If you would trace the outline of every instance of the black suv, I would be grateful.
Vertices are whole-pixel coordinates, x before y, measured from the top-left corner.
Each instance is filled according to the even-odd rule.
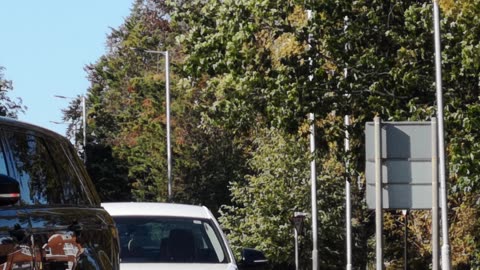
[[[84,167],[71,144],[66,138],[45,129],[10,119],[0,117],[0,269],[40,269],[44,270],[87,269],[119,269],[119,249],[118,234],[111,217],[100,205],[100,200]]]

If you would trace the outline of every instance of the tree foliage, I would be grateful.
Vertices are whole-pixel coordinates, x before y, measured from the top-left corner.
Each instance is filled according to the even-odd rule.
[[[233,141],[233,137],[229,131],[223,128],[201,124],[201,113],[198,109],[199,97],[195,93],[176,83],[179,79],[176,74],[183,61],[183,54],[175,41],[175,36],[182,31],[185,26],[171,26],[169,20],[169,8],[163,1],[135,1],[131,14],[119,29],[113,29],[107,41],[110,51],[96,62],[86,67],[91,86],[88,91],[87,166],[104,200],[167,201],[167,173],[165,75],[165,58],[160,52],[166,50],[170,53],[170,63],[171,124],[173,174],[173,193],[175,201],[206,205],[215,211],[222,205],[230,201],[228,190],[228,181],[238,181],[245,173],[245,154]],[[64,112],[73,121],[78,108],[72,103],[69,110]],[[144,50],[156,51],[155,55]]]
[[[8,92],[13,90],[13,82],[5,78],[3,73],[4,67],[0,66],[0,116],[5,116],[13,118],[17,118],[18,114],[26,111],[26,107],[22,105],[22,101],[19,97],[15,100],[8,96]]]
[[[245,176],[245,180],[232,184],[231,188],[233,205],[224,207],[221,219],[222,225],[230,231],[230,240],[235,247],[239,248],[244,246],[257,248],[264,251],[270,259],[276,263],[275,269],[290,269],[294,264],[292,253],[294,243],[293,239],[291,218],[294,212],[309,212],[311,205],[307,195],[310,191],[310,171],[303,169],[308,166],[313,157],[309,151],[307,134],[299,135],[286,134],[274,128],[257,130],[255,137],[252,158],[249,163],[252,173]],[[317,158],[321,168],[318,183],[320,187],[317,193],[318,200],[320,241],[322,245],[320,249],[322,263],[332,268],[341,268],[342,256],[338,251],[343,247],[342,221],[343,211],[342,203],[343,197],[343,182],[337,180],[342,177],[344,168],[335,154]],[[301,242],[302,250],[311,250],[312,245],[310,240],[311,228],[307,226]],[[308,260],[308,252],[302,252],[304,260]],[[336,148],[337,144],[332,144],[327,147]],[[311,225],[311,215],[306,222]]]
[[[363,123],[378,115],[385,120],[429,120],[435,113],[435,103],[432,10],[431,1],[282,1],[198,1],[172,2],[174,22],[188,26],[188,32],[178,37],[186,53],[183,71],[193,91],[197,91],[206,103],[201,104],[205,121],[234,130],[236,134],[249,133],[263,126],[279,128],[288,134],[295,134],[299,130],[308,112],[313,112],[322,120],[332,112],[340,115],[351,114],[355,121],[350,131],[354,141],[350,157],[351,171],[360,176],[360,187],[356,195],[360,198],[364,191],[363,169]],[[478,53],[477,17],[478,1],[470,0],[453,5],[451,1],[443,1],[442,6],[445,16],[442,20],[444,50],[443,54],[447,127],[459,127],[447,130],[448,147],[454,174],[449,177],[451,185],[451,237],[456,239],[451,250],[463,250],[468,256],[460,252],[453,253],[453,266],[476,265],[474,226],[464,226],[460,219],[471,218],[476,219],[475,207],[469,198],[475,193],[476,175],[474,171],[475,150],[464,146],[474,146],[475,137],[468,127],[474,123],[465,115],[475,110],[478,97]],[[250,203],[261,199],[261,188],[249,189],[256,178],[247,177],[245,181],[232,185],[233,200],[242,205],[227,213],[223,221],[251,214],[261,223],[266,222],[255,213],[270,209],[269,204],[255,205]],[[359,203],[354,221],[359,222],[355,242],[360,243],[373,235],[368,212]],[[428,267],[429,242],[411,238],[412,243],[418,243],[419,251],[412,259],[417,266]],[[386,221],[392,233],[390,240],[398,239],[400,227],[393,225],[398,216],[390,215]],[[256,234],[250,236],[236,232],[243,237],[238,242],[259,245],[265,239]],[[317,153],[321,157],[332,153],[341,157],[341,149],[320,148]],[[385,257],[392,262],[399,259],[398,246],[393,246]],[[428,232],[428,223],[420,222],[424,216],[420,213],[414,221],[424,233]],[[340,140],[343,134],[337,133],[338,137],[326,139],[318,135],[325,144]],[[306,9],[312,10],[312,19],[306,20]],[[465,197],[459,195],[459,184],[467,193]],[[271,253],[275,260],[283,263],[279,256]],[[248,204],[241,200],[241,196],[250,198]],[[372,247],[359,250],[361,252],[372,251]],[[263,169],[270,165],[266,160]],[[356,261],[362,263],[361,255]]]

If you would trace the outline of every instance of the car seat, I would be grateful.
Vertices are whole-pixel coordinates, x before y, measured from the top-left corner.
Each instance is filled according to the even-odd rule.
[[[177,262],[193,262],[195,258],[195,243],[193,234],[190,230],[180,229],[174,229],[170,231],[168,242],[168,253],[170,261]]]

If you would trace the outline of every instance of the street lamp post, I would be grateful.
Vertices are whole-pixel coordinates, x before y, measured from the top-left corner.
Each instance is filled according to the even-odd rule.
[[[82,116],[83,134],[83,150],[84,154],[83,158],[85,165],[87,162],[87,152],[86,130],[86,100],[85,95],[82,95]]]
[[[131,48],[132,50],[147,53],[156,54],[160,54],[165,56],[165,69],[166,83],[165,81],[166,87],[166,118],[167,140],[167,168],[168,190],[168,200],[171,201],[172,199],[172,187],[171,156],[170,123],[170,97],[169,64],[169,51],[164,51],[150,50],[138,48]]]
[[[86,147],[86,127],[87,129],[86,122],[86,100],[85,95],[82,95],[81,97],[82,111],[82,116],[83,136],[83,160],[86,165],[87,160]],[[75,100],[76,98],[64,96],[62,95],[54,95],[54,97],[58,98]]]

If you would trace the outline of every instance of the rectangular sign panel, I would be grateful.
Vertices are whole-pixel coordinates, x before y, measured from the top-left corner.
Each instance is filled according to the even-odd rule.
[[[384,185],[382,190],[383,202],[383,209],[431,209],[432,201],[432,194],[431,185]],[[367,204],[369,209],[375,209],[375,184],[367,184]]]
[[[383,209],[430,209],[432,205],[432,192],[431,188],[432,176],[432,166],[431,162],[432,154],[432,131],[430,122],[383,122],[381,126],[382,179]],[[367,199],[367,204],[370,209],[375,209],[375,160],[374,137],[374,123],[369,121],[366,125],[365,135],[366,141],[366,179],[367,185],[366,189]]]

